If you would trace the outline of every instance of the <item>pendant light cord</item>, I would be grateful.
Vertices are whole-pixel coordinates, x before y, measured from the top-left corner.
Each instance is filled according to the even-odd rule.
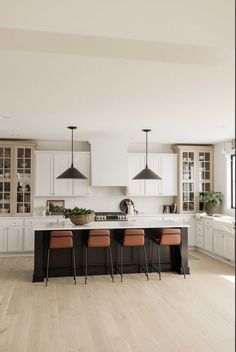
[[[148,168],[148,133],[146,130],[146,168]]]
[[[71,148],[72,152],[72,161],[71,165],[73,168],[73,128],[72,130],[72,144]]]

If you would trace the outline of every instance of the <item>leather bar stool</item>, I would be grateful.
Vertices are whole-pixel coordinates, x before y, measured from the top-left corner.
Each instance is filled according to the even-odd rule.
[[[178,246],[179,248],[180,255],[181,259],[181,266],[183,271],[184,277],[185,278],[186,278],[185,273],[185,269],[183,261],[182,253],[181,248],[181,230],[177,228],[166,228],[161,230],[161,236],[162,237],[153,239],[152,248],[151,262],[151,266],[159,275],[159,280],[161,280],[161,273],[160,252],[160,246]],[[154,267],[152,262],[153,254],[153,244],[157,244],[158,258],[158,270]]]
[[[85,284],[87,284],[87,280],[88,260],[88,249],[91,248],[105,248],[106,250],[106,256],[109,248],[110,262],[110,275],[114,283],[113,268],[112,253],[111,248],[110,231],[105,229],[100,229],[98,230],[90,230],[88,236],[88,240],[86,244],[85,245]]]
[[[146,254],[145,241],[145,233],[143,229],[126,229],[122,240],[118,242],[120,245],[120,267],[121,283],[123,280],[123,248],[128,247],[138,247],[138,248],[142,247],[145,261],[145,269],[147,270],[144,270],[140,262],[139,265],[143,270],[147,278],[147,280],[149,280],[148,271],[147,258]],[[119,271],[117,267],[118,273]]]
[[[73,239],[73,235],[72,231],[52,231],[50,234],[50,240],[47,257],[47,268],[46,281],[46,285],[47,287],[49,271],[50,253],[51,250],[60,249],[71,249],[72,253],[73,263],[73,275],[75,283],[76,285],[76,272],[75,253]]]

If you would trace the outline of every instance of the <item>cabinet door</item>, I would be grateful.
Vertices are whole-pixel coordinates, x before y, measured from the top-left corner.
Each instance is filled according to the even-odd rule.
[[[235,261],[235,255],[234,251],[235,247],[235,239],[232,237],[230,237],[226,235],[224,237],[224,253],[225,258],[226,258],[232,261]]]
[[[91,168],[90,153],[75,153],[74,158],[74,166],[88,179],[74,180],[73,183],[73,195],[76,196],[81,196],[88,195],[91,193],[91,189],[90,185],[91,181]]]
[[[24,251],[34,251],[34,227],[32,226],[26,226],[24,230]]]
[[[224,257],[224,236],[223,232],[214,229],[213,232],[213,249],[214,253],[223,257]]]
[[[162,180],[146,180],[145,183],[145,194],[148,195],[162,195],[161,190]],[[161,162],[161,157],[158,155],[150,155],[149,153],[148,162],[148,167],[154,172],[161,177],[162,177]]]
[[[161,155],[161,166],[160,175],[158,175],[162,177],[162,181],[158,181],[160,189],[160,195],[167,196],[176,196],[177,194],[177,155]]]
[[[144,156],[142,155],[129,155],[128,160],[129,181],[129,182],[127,195],[144,195],[144,180],[133,180],[132,178],[136,176],[139,172],[143,170],[144,166]]]
[[[13,252],[22,251],[23,245],[23,228],[21,227],[8,227],[7,236],[7,248],[8,252]]]
[[[53,153],[49,152],[36,152],[36,190],[35,195],[38,196],[49,196],[53,195]]]
[[[61,174],[67,169],[68,169],[71,163],[71,157],[69,153],[57,152],[55,152],[54,155],[54,195],[57,196],[72,196],[73,194],[73,180],[63,179],[57,179],[57,177]]]
[[[212,234],[212,227],[210,226],[205,226],[204,229],[204,249],[211,252],[213,251],[213,247]]]
[[[5,227],[0,227],[0,252],[7,252],[7,228]]]

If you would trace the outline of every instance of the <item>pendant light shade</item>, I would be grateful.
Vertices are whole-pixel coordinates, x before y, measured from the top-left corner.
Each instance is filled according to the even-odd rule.
[[[148,167],[148,132],[152,131],[149,129],[143,129],[142,131],[146,133],[146,164],[145,168],[134,177],[133,180],[160,180],[163,179],[154,172],[150,169]]]
[[[72,132],[72,146],[71,150],[72,154],[72,159],[71,166],[60,175],[56,178],[59,179],[87,179],[83,174],[74,167],[73,162],[73,131],[78,128],[75,126],[68,126],[67,128],[71,130]]]

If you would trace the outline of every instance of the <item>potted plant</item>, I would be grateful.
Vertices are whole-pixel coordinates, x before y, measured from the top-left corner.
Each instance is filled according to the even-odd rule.
[[[94,210],[83,208],[74,207],[73,209],[68,208],[67,210],[66,207],[63,211],[63,213],[65,218],[70,218],[71,222],[76,225],[83,225],[88,223],[92,221],[94,221],[95,215],[95,214]]]
[[[215,213],[217,208],[222,204],[223,200],[223,196],[221,192],[215,192],[211,191],[213,192],[207,192],[203,195],[202,199],[205,204],[206,204],[207,212],[209,214],[213,214]]]

